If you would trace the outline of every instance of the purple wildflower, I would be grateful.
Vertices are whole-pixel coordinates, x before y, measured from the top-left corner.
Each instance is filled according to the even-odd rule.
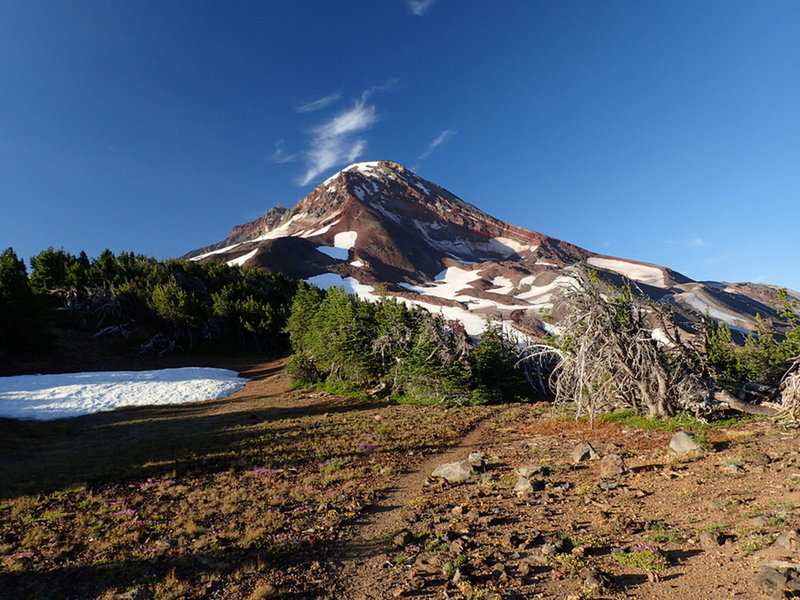
[[[269,468],[260,468],[252,470],[246,472],[248,473],[258,475],[266,475],[279,474],[284,470],[273,469]]]

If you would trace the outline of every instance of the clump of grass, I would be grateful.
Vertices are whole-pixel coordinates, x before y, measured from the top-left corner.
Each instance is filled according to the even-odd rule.
[[[771,545],[778,536],[775,534],[759,534],[748,537],[749,538],[740,542],[737,546],[740,552],[747,556],[765,548]]]
[[[604,536],[594,533],[588,533],[572,537],[570,540],[574,547],[599,548],[604,546],[606,543],[606,539]]]
[[[463,554],[459,554],[456,558],[451,561],[447,562],[443,567],[443,573],[449,577],[453,575],[457,569],[465,565],[468,559],[467,555]]]
[[[664,418],[648,418],[632,409],[628,409],[595,416],[596,420],[607,423],[616,423],[631,427],[643,429],[675,432],[685,430],[691,430],[700,433],[720,428],[729,427],[753,421],[754,417],[748,415],[728,417],[705,423],[699,421],[690,413],[684,412],[672,417]]]
[[[682,537],[678,532],[676,532],[666,521],[660,520],[651,523],[649,527],[650,532],[647,536],[648,540],[661,543],[676,542],[681,541]]]
[[[577,576],[586,566],[586,562],[581,558],[575,555],[566,553],[561,553],[553,556],[549,559],[548,564],[550,567],[562,573],[567,576]]]
[[[634,547],[631,551],[618,554],[615,555],[615,560],[622,565],[650,571],[666,569],[670,566],[669,561],[659,549],[655,548]]]

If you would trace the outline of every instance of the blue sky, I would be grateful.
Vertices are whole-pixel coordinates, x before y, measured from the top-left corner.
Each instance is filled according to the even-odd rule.
[[[675,0],[670,2],[630,1],[325,0],[197,2],[193,1],[0,1],[0,247],[12,246],[25,258],[50,245],[95,256],[105,247],[170,258],[223,238],[232,226],[254,219],[276,204],[291,206],[331,173],[353,160],[394,159],[495,216],[598,252],[670,266],[693,278],[774,283],[800,290],[800,35],[800,3],[795,1]]]

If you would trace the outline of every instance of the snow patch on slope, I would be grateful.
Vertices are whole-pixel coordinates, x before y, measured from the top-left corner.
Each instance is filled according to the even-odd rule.
[[[697,311],[702,314],[707,314],[712,318],[720,321],[732,328],[742,332],[749,333],[749,330],[740,326],[741,320],[730,313],[721,310],[709,304],[693,292],[688,292],[673,295],[674,300],[681,300]]]
[[[363,299],[370,300],[377,300],[378,297],[373,294],[374,288],[366,284],[362,284],[354,278],[350,277],[346,277],[333,273],[325,273],[306,279],[305,281],[322,289],[326,289],[337,286],[344,288],[347,293],[354,294]]]
[[[347,231],[338,233],[334,237],[334,246],[338,248],[346,249],[350,249],[354,247],[357,239],[358,233],[355,231]]]
[[[335,221],[315,230],[308,232],[303,232],[298,236],[304,238],[314,237],[326,233],[334,226],[339,223],[340,219],[335,220]]]
[[[217,254],[224,253],[233,249],[241,245],[237,243],[226,247],[208,252],[191,258],[190,261],[197,261],[207,257]]]
[[[656,287],[663,288],[668,287],[665,279],[663,270],[656,267],[632,263],[621,260],[596,257],[591,257],[586,261],[589,265],[608,270],[621,274],[632,280]]]
[[[254,240],[257,241],[276,239],[289,236],[289,230],[292,223],[300,219],[309,216],[305,213],[301,213],[293,216],[287,222],[272,230],[266,232]]]
[[[437,276],[437,281],[433,282],[430,286],[421,286],[404,283],[400,283],[401,286],[409,290],[420,294],[452,299],[459,301],[469,300],[473,298],[467,296],[459,295],[458,291],[466,287],[472,287],[468,284],[481,278],[479,270],[473,271],[465,270],[458,267],[449,267]]]
[[[21,419],[49,420],[90,414],[126,406],[169,405],[224,397],[243,387],[246,381],[234,371],[210,368],[181,368],[150,371],[122,372],[95,372],[49,375],[26,375],[0,378],[0,416]]]
[[[259,250],[257,246],[256,248],[252,250],[252,251],[228,261],[227,260],[227,264],[233,266],[242,266],[248,260],[256,255]]]

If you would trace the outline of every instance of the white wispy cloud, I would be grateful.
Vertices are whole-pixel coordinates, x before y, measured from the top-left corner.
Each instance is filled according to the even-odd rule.
[[[342,92],[335,92],[329,95],[296,107],[296,112],[301,113],[308,113],[323,109],[341,99],[342,95]]]
[[[423,160],[429,157],[435,149],[444,143],[455,135],[458,131],[447,129],[442,132],[432,141],[430,143],[425,151],[419,156],[419,160]]]
[[[705,239],[697,237],[697,238],[688,239],[680,240],[667,240],[667,243],[675,245],[685,246],[690,247],[701,247],[706,245]]]
[[[704,266],[712,266],[726,261],[730,257],[727,253],[725,254],[721,254],[705,258],[703,261]]]
[[[295,153],[290,154],[286,152],[284,140],[281,139],[275,142],[275,149],[273,153],[270,158],[273,162],[281,164],[290,162],[296,159],[299,155]]]
[[[413,14],[418,16],[422,16],[429,10],[436,0],[407,0],[407,5],[409,9]]]
[[[366,147],[367,143],[364,139],[357,138],[355,135],[370,128],[378,119],[375,106],[367,103],[368,94],[364,94],[351,108],[340,113],[331,119],[313,129],[309,148],[305,153],[307,165],[306,171],[299,181],[299,185],[306,185],[323,172],[340,164],[352,162],[361,156]]]

